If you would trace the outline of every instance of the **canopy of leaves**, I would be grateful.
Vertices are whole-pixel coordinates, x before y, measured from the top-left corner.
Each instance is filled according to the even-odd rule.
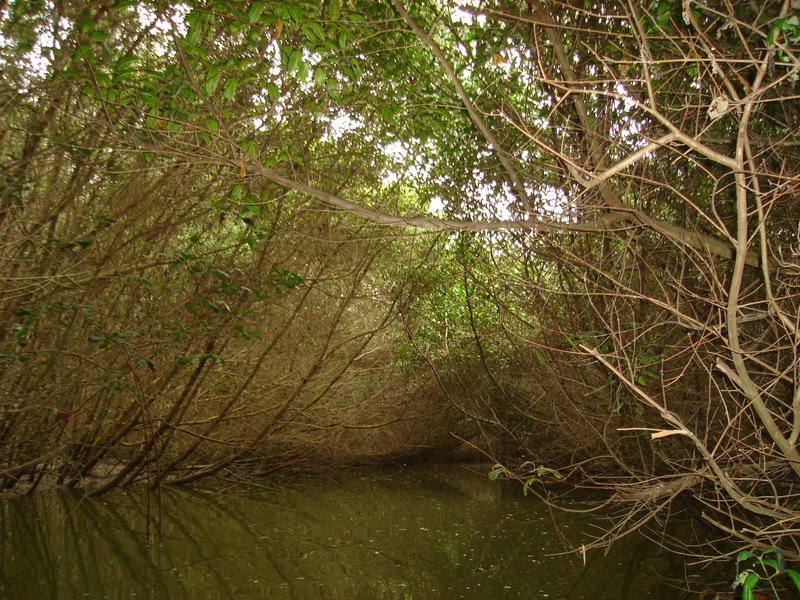
[[[0,103],[4,114],[0,159],[0,477],[7,488],[50,481],[75,486],[102,475],[95,492],[135,481],[187,481],[234,466],[250,473],[299,466],[379,460],[439,453],[466,439],[497,461],[512,457],[572,472],[575,480],[611,486],[648,520],[682,491],[692,489],[721,540],[732,534],[729,523],[747,524],[753,543],[800,553],[790,533],[799,511],[795,482],[800,475],[799,310],[800,36],[796,3],[659,0],[641,3],[571,0],[292,0],[236,2],[226,0],[62,2],[0,2]]]

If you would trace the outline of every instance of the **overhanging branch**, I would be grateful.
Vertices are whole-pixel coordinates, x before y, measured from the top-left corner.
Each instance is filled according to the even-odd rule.
[[[143,150],[188,161],[230,166],[244,175],[256,176],[316,199],[331,207],[350,213],[375,223],[388,226],[451,231],[528,231],[534,233],[560,232],[593,233],[620,231],[637,227],[646,227],[664,236],[678,244],[728,260],[735,259],[736,249],[725,240],[693,231],[655,219],[636,210],[617,209],[603,214],[592,220],[571,223],[548,219],[520,219],[512,220],[478,219],[470,220],[448,219],[431,216],[410,216],[394,215],[368,208],[324,190],[296,180],[256,163],[248,163],[242,160],[213,157],[199,157],[195,154],[177,151],[132,137],[130,141]],[[778,268],[774,262],[762,266],[760,253],[749,251],[743,260],[747,266],[764,268],[771,272]]]
[[[367,208],[326,191],[300,182],[255,164],[248,170],[281,186],[313,197],[332,207],[337,208],[379,224],[397,227],[412,227],[424,229],[463,231],[528,231],[536,233],[556,232],[595,233],[629,228],[637,224],[655,231],[676,243],[729,260],[735,257],[735,249],[725,240],[695,232],[653,218],[636,211],[625,212],[619,211],[610,212],[590,221],[571,223],[540,219],[508,220],[466,220],[446,219],[429,216],[407,216],[393,215]],[[744,261],[748,266],[761,267],[761,256],[756,252],[748,252]],[[771,272],[777,267],[773,264],[764,266]]]
[[[249,172],[262,177],[285,188],[308,195],[330,206],[358,216],[375,223],[396,227],[412,227],[424,229],[463,231],[487,231],[522,230],[540,233],[559,231],[566,232],[600,232],[623,228],[623,223],[630,220],[629,216],[619,213],[605,215],[595,220],[576,223],[567,223],[554,220],[534,219],[506,220],[492,220],[488,219],[468,220],[447,219],[430,216],[410,216],[392,215],[365,207],[326,191],[300,182],[258,165],[244,167]]]

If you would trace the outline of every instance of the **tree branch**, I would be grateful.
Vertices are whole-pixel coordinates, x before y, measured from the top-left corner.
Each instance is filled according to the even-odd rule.
[[[400,0],[392,0],[393,5],[403,19],[417,36],[432,52],[454,87],[459,98],[467,110],[470,117],[480,132],[490,145],[500,161],[512,184],[513,189],[525,212],[530,214],[534,211],[523,183],[499,142],[476,108],[460,81],[452,66],[435,40],[414,21]]]

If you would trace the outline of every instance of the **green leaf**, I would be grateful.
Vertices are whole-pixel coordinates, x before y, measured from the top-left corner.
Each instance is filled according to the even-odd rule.
[[[744,550],[737,553],[736,560],[737,564],[752,558],[755,558],[755,554],[752,551]]]
[[[292,51],[287,64],[287,68],[289,72],[295,71],[298,67],[302,60],[302,52],[296,49]]]
[[[139,102],[151,108],[155,109],[158,103],[157,97],[150,93],[144,92],[139,95]]]
[[[270,274],[270,279],[276,286],[280,286],[289,289],[293,289],[304,284],[303,278],[298,274],[288,269],[275,269]]]
[[[780,574],[783,570],[779,563],[778,559],[771,559],[773,558],[768,559],[762,558],[759,562],[765,567],[769,567],[773,568],[776,574]]]
[[[244,186],[241,184],[235,184],[231,189],[229,197],[233,201],[240,199],[243,195],[244,190]]]
[[[225,82],[223,90],[223,95],[225,99],[231,100],[235,95],[237,87],[239,82],[237,78],[228,78]]]
[[[542,350],[538,348],[534,348],[534,352],[538,361],[541,365],[543,365],[547,364],[547,359],[546,355],[542,352]]]
[[[209,76],[206,81],[204,88],[206,92],[209,96],[213,94],[219,82],[220,78],[219,72]]]
[[[108,73],[101,71],[97,71],[95,74],[95,81],[97,82],[98,86],[103,87],[108,86],[111,82],[111,78]]]
[[[329,20],[336,21],[340,18],[340,0],[330,0],[328,7],[328,13],[327,15]]]
[[[234,36],[237,36],[242,29],[243,25],[236,21],[231,21],[227,24],[226,28],[229,33]]]
[[[117,72],[125,72],[129,71],[139,62],[139,58],[135,56],[131,55],[126,55],[118,60],[116,67]]]
[[[325,39],[325,31],[319,23],[313,22],[307,22],[302,25],[302,29],[308,41],[313,44],[317,44],[323,42]]]
[[[337,100],[339,99],[340,95],[337,81],[333,78],[328,78],[326,82],[326,90],[328,94],[332,99]]]
[[[207,120],[206,118],[206,126],[209,131],[213,133],[216,133],[219,129],[219,124],[217,120],[212,118],[208,118]]]
[[[258,157],[258,147],[254,140],[247,140],[242,142],[241,146],[243,153],[253,158]]]
[[[90,45],[86,43],[81,43],[78,47],[78,53],[91,64],[96,64],[96,57]]]
[[[508,472],[503,466],[499,464],[495,464],[492,470],[488,474],[488,478],[493,481],[499,478],[499,477],[504,474]]]
[[[321,85],[325,83],[327,77],[325,71],[322,67],[316,67],[313,74],[313,79],[316,84]]]
[[[265,2],[258,2],[253,2],[248,11],[248,19],[251,24],[258,22],[265,8]]]
[[[671,19],[672,2],[668,0],[663,0],[657,3],[656,8],[657,13],[656,16],[656,23],[661,26],[665,26],[669,24]]]
[[[276,84],[272,83],[267,83],[265,87],[270,97],[273,101],[277,101],[280,97],[280,89]]]
[[[767,46],[771,46],[774,44],[776,35],[778,31],[780,31],[779,27],[776,25],[771,28],[766,39],[766,42]]]
[[[205,21],[205,16],[198,11],[194,10],[186,16],[186,21],[189,25],[189,29],[186,38],[185,38],[190,47],[196,47],[201,38],[203,26]]]
[[[300,23],[303,18],[303,11],[301,6],[292,2],[291,4],[286,5],[286,9],[289,15],[296,23]]]
[[[742,587],[742,596],[743,600],[754,600],[753,590],[754,590],[758,583],[760,578],[758,574],[753,571],[748,569],[740,573],[738,580]]]
[[[77,245],[83,250],[87,249],[90,246],[94,240],[94,238],[90,236],[87,236],[76,241],[75,244]]]
[[[790,568],[788,568],[783,571],[791,578],[796,587],[799,592],[800,590],[800,572]]]
[[[358,79],[363,75],[363,70],[359,62],[359,60],[354,58],[350,62],[350,66],[352,73],[353,79]]]
[[[298,79],[303,80],[307,80],[309,75],[310,69],[309,64],[302,60],[298,69],[297,75]]]

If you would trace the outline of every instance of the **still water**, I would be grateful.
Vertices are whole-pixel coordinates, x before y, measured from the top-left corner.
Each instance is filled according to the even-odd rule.
[[[593,533],[586,517],[571,515],[556,528],[550,510],[533,496],[524,497],[518,484],[488,481],[485,471],[451,465],[388,471],[360,471],[329,477],[295,480],[269,490],[237,486],[166,490],[161,493],[160,514],[155,500],[138,491],[117,491],[95,500],[50,491],[0,503],[0,598],[6,600],[91,598],[96,599],[242,600],[255,599],[285,600],[570,599],[683,598],[682,592],[663,580],[683,575],[683,561],[640,537],[617,544],[609,555],[589,553],[585,567],[579,557],[553,555],[563,550],[562,534],[574,540]]]

